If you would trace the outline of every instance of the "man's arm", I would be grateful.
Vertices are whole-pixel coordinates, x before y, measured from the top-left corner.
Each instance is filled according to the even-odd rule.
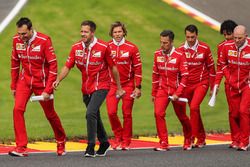
[[[57,76],[57,62],[56,55],[55,55],[51,40],[48,38],[45,44],[45,51],[44,49],[45,58],[47,62],[49,65],[49,69],[47,82],[44,90],[43,91],[42,95],[43,95],[45,100],[48,100],[49,98],[49,94],[52,94],[53,92],[53,87],[52,85],[55,80],[56,80]]]
[[[67,66],[64,66],[61,70],[61,71],[55,82],[53,84],[53,88],[56,89],[59,85],[60,82],[69,74],[70,70]]]
[[[16,48],[14,40],[13,41],[12,51],[11,62],[11,83],[10,88],[11,86],[11,92],[13,96],[15,96],[16,86],[18,80],[20,68],[20,59],[19,59],[17,54],[16,52]]]
[[[56,80],[53,84],[53,87],[56,91],[56,89],[59,85],[60,82],[67,76],[71,69],[72,68],[74,67],[75,63],[75,51],[73,47],[72,47],[66,62],[64,66],[61,70],[61,71]]]
[[[210,97],[212,94],[214,86],[215,78],[216,75],[214,62],[210,48],[207,49],[207,55],[206,53],[207,57],[206,60],[207,68],[209,73],[209,77],[210,91]]]
[[[184,53],[183,54],[180,58],[180,62],[179,67],[181,78],[180,83],[177,89],[172,96],[173,96],[173,99],[172,100],[174,101],[178,99],[181,94],[182,94],[184,89],[186,86],[186,85],[188,78],[188,66]]]
[[[117,99],[118,98],[122,97],[125,93],[125,92],[122,88],[121,86],[119,72],[111,56],[111,51],[109,47],[107,47],[105,54],[105,58],[106,62],[108,65],[112,73],[117,86],[116,95]]]
[[[114,64],[111,68],[111,70],[113,74],[113,76],[117,86],[116,96],[119,98],[123,96],[125,93],[126,92],[122,89],[120,81],[119,73],[117,68]]]
[[[156,62],[158,61],[156,60],[157,58],[156,54],[154,57],[153,67],[152,78],[152,89],[151,94],[152,98],[151,99],[153,103],[154,101],[154,100],[158,90],[160,81],[160,76],[158,68]]]
[[[142,74],[142,64],[139,51],[137,47],[134,47],[132,57],[133,66],[133,70],[135,75],[135,85],[136,85],[134,90],[133,93],[136,98],[139,98],[141,95],[141,90]]]
[[[216,94],[218,93],[220,84],[223,77],[223,72],[221,68],[221,67],[219,60],[220,56],[221,58],[223,45],[222,44],[218,46],[217,49],[217,67],[216,72],[215,83],[213,84],[217,85],[216,87],[217,91],[216,89]],[[214,86],[213,90],[215,88]]]
[[[230,75],[228,67],[228,59],[227,52],[228,52],[224,44],[221,55],[219,58],[219,62],[221,66],[221,70],[222,70],[225,77],[227,81],[229,81]]]

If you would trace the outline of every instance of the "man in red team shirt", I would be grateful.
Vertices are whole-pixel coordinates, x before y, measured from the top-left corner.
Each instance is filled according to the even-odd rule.
[[[180,46],[180,50],[185,53],[186,58],[188,66],[189,75],[188,76],[187,86],[185,90],[185,97],[187,97],[189,102],[190,112],[190,120],[192,128],[192,141],[193,145],[196,137],[197,140],[194,147],[201,148],[206,144],[205,141],[206,136],[203,124],[200,113],[200,106],[208,90],[209,86],[211,91],[214,84],[215,74],[215,70],[213,58],[209,46],[205,43],[198,40],[198,28],[194,25],[188,25],[185,29],[186,40],[184,44]]]
[[[58,86],[60,81],[64,79],[68,74],[75,64],[81,72],[82,76],[82,85],[83,101],[87,108],[86,116],[87,122],[88,144],[85,153],[85,157],[105,156],[110,146],[107,135],[102,122],[99,109],[101,105],[105,99],[109,89],[110,85],[110,78],[108,68],[111,68],[114,78],[117,84],[116,95],[122,97],[124,92],[121,87],[120,83],[119,74],[117,68],[114,63],[110,55],[110,51],[107,43],[95,37],[96,24],[92,21],[87,20],[82,22],[80,32],[82,39],[74,44],[72,46],[70,54],[67,60],[65,65],[62,69],[60,74],[57,80],[54,84],[54,89]],[[94,149],[96,142],[96,133],[98,139],[100,143],[99,150],[95,153]]]
[[[223,77],[223,71],[221,70],[221,66],[219,62],[219,58],[221,55],[221,53],[225,43],[230,40],[233,40],[233,31],[234,29],[237,25],[234,21],[230,20],[226,20],[221,24],[220,33],[224,35],[225,40],[220,43],[217,47],[217,69],[215,83],[216,88],[218,93],[220,83]],[[231,109],[230,104],[230,97],[229,93],[230,93],[229,85],[227,80],[226,79],[224,83],[225,85],[225,91],[228,104],[229,112],[229,120],[231,135],[232,142],[229,146],[229,148],[236,148],[237,150],[239,143],[239,118],[237,115],[233,115]]]
[[[175,49],[173,45],[174,35],[173,31],[167,30],[163,30],[160,35],[160,42],[161,48],[155,52],[154,57],[153,71],[152,78],[152,100],[154,103],[154,111],[156,123],[158,137],[160,137],[159,146],[154,149],[156,151],[165,151],[169,150],[168,135],[165,119],[166,109],[170,101],[169,96],[172,96],[172,102],[175,112],[183,127],[184,139],[183,150],[189,150],[192,148],[191,143],[191,135],[192,135],[190,122],[188,117],[186,114],[186,110],[185,103],[178,101],[178,98],[182,96],[184,88],[186,87],[188,72],[187,63],[184,54],[180,51]]]
[[[118,21],[112,24],[109,35],[113,38],[109,43],[109,46],[111,51],[111,55],[118,69],[122,88],[127,93],[121,98],[122,102],[123,126],[122,126],[117,114],[118,106],[120,99],[116,97],[115,93],[117,89],[116,84],[112,78],[111,87],[106,99],[106,104],[110,122],[113,131],[115,136],[114,144],[112,145],[113,149],[117,149],[128,150],[131,142],[132,132],[132,109],[134,101],[134,98],[139,98],[141,95],[142,68],[142,65],[139,52],[137,46],[130,42],[125,39],[127,32],[125,25]]]
[[[62,126],[59,118],[55,111],[54,106],[54,102],[52,98],[50,101],[50,95],[53,94],[53,88],[52,83],[56,80],[57,74],[57,62],[56,58],[50,37],[34,30],[32,26],[32,22],[27,18],[20,18],[16,24],[17,28],[17,34],[13,38],[13,44],[11,62],[11,90],[15,100],[15,104],[13,112],[14,118],[14,126],[16,142],[16,148],[8,153],[9,155],[16,156],[28,156],[27,149],[27,144],[28,142],[25,124],[24,115],[27,103],[32,93],[36,95],[42,95],[45,101],[39,101],[51,126],[54,132],[57,143],[57,153],[59,156],[65,154],[65,144],[66,136],[64,130]],[[20,73],[20,63],[22,68]]]
[[[220,64],[229,86],[230,110],[233,119],[235,119],[234,121],[238,123],[239,127],[239,133],[237,141],[239,143],[237,146],[238,150],[245,151],[248,149],[249,141],[249,132],[250,128],[249,121],[250,96],[250,44],[247,38],[246,28],[240,24],[239,26],[235,27],[233,35],[234,36],[234,40],[226,42],[223,47],[219,61]]]

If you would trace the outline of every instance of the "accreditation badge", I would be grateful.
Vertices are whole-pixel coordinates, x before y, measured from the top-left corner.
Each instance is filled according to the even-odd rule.
[[[157,62],[165,62],[165,57],[164,56],[161,56],[157,57]]]
[[[237,51],[233,50],[228,50],[228,56],[237,57]]]
[[[16,50],[25,50],[26,48],[24,44],[22,43],[16,43]]]

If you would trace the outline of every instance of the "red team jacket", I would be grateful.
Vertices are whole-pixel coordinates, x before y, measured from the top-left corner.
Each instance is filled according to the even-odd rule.
[[[95,37],[93,42],[90,44],[89,48],[86,48],[84,43],[81,41],[78,42],[73,45],[72,46],[69,57],[68,58],[65,65],[70,69],[76,64],[77,68],[81,71],[82,75],[82,90],[83,94],[90,94],[97,90],[102,89],[109,89],[110,85],[110,78],[108,70],[108,66],[112,67],[114,64],[112,59],[110,55],[110,51],[108,45],[104,41],[100,40]]]
[[[121,85],[124,86],[132,86],[132,87],[141,85],[142,77],[142,65],[140,57],[140,54],[137,47],[132,43],[128,41],[123,38],[119,45],[116,41],[112,40],[108,42],[111,52],[111,56],[117,67],[119,72]],[[113,79],[112,80],[112,84],[116,84]]]
[[[157,50],[154,54],[153,74],[152,75],[152,96],[156,97],[157,91],[158,89],[162,89],[166,90],[167,95],[171,95],[175,94],[179,97],[183,92],[184,87],[186,87],[187,78],[188,74],[188,69],[187,64],[184,53],[183,53],[179,50],[177,50],[173,47],[169,55],[165,55],[161,49]]]
[[[215,84],[220,85],[220,83],[224,75],[222,70],[221,67],[219,60],[220,55],[221,55],[224,44],[228,41],[225,40],[223,41],[219,44],[218,43],[217,50],[217,57],[218,55],[217,62],[217,69],[215,81]],[[227,80],[225,80],[225,83],[227,83]]]
[[[220,65],[221,63],[221,68],[223,71],[227,81],[231,88],[241,91],[245,88],[250,86],[250,44],[248,40],[247,39],[243,46],[238,49],[237,49],[233,40],[232,40],[225,43],[220,57],[219,60]]]
[[[31,89],[36,88],[44,88],[44,92],[51,94],[53,91],[52,83],[56,80],[57,74],[57,64],[56,57],[51,41],[50,37],[38,32],[34,31],[33,37],[29,40],[28,44],[24,43],[17,34],[13,38],[13,43],[11,63],[11,89],[16,90],[17,83],[19,76],[20,79],[25,79],[26,83],[30,86]],[[19,75],[20,67],[20,63],[22,66],[20,77]]]
[[[189,47],[187,43],[184,44],[180,46],[180,50],[185,53],[186,58],[188,66],[188,70],[189,72],[187,85],[192,85],[203,82],[204,83],[210,84],[210,88],[213,88],[215,77],[215,73],[214,62],[209,46],[203,42],[197,40],[196,44],[191,48]]]

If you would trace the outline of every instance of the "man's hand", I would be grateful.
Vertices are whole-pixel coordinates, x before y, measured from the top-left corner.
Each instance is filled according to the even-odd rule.
[[[16,91],[17,90],[11,90],[11,95],[12,93],[13,97],[15,97]]]
[[[141,90],[139,88],[135,88],[133,92],[133,94],[135,97],[136,98],[140,98],[141,96]]]
[[[67,66],[64,66],[61,70],[61,72],[58,76],[55,82],[54,81],[52,85],[55,90],[56,90],[59,85],[60,82],[69,74],[70,70]]]
[[[54,81],[52,85],[55,90],[57,90],[57,86],[58,87],[60,82],[58,78],[55,82]]]
[[[173,94],[172,97],[172,101],[176,101],[179,97],[175,94]]]
[[[154,104],[155,98],[154,96],[151,96],[151,100]]]
[[[50,99],[50,95],[48,93],[44,92],[40,95],[42,95],[44,99],[44,101],[48,101]]]
[[[116,92],[116,98],[121,98],[126,92],[121,88],[119,89],[117,89]]]
[[[211,97],[213,93],[213,90],[210,89],[209,93],[209,97]],[[216,93],[217,95],[217,90]]]
[[[212,96],[214,91],[216,91],[215,95],[217,95],[219,91],[218,83],[217,85],[216,83],[212,89],[210,89],[209,94],[210,98]]]

